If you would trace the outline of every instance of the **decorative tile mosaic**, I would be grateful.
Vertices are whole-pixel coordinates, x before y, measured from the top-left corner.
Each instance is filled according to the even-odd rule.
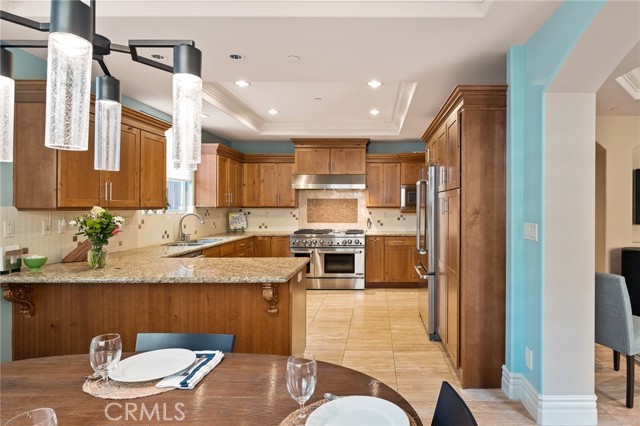
[[[352,199],[307,199],[307,223],[358,223],[358,200],[354,198]]]

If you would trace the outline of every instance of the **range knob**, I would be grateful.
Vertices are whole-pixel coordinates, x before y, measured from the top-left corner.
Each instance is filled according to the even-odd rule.
[[[320,240],[319,243],[319,245],[324,245],[324,240]]]
[[[357,245],[361,244],[361,241],[359,240],[354,240],[354,243]]]
[[[313,241],[312,239],[312,245],[315,245],[313,246],[317,245],[318,241],[314,239]]]
[[[332,245],[332,240],[327,240],[327,245]]]
[[[304,246],[309,246],[310,242],[307,240],[304,241]]]
[[[352,240],[348,240],[347,244],[349,244],[349,245],[353,243],[353,241]]]
[[[300,240],[295,240],[294,243],[294,245],[299,246],[300,242]]]
[[[347,243],[347,241],[346,240],[342,240],[342,245],[346,245]]]

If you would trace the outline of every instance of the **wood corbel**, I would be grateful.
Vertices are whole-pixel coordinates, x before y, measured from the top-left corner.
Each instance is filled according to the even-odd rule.
[[[268,310],[267,311],[270,315],[275,316],[279,315],[278,287],[277,283],[262,283],[262,295],[263,299],[267,302],[268,306]]]
[[[20,305],[20,313],[24,315],[26,318],[30,318],[34,315],[35,309],[32,300],[33,285],[28,284],[2,283],[2,290],[4,299],[10,302],[15,303]]]

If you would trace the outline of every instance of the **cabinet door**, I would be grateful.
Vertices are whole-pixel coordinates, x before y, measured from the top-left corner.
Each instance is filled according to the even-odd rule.
[[[117,172],[101,172],[101,187],[105,192],[108,188],[107,201],[107,205],[111,208],[132,208],[139,207],[140,203],[140,130],[129,126],[124,126],[121,131],[120,164],[120,170]]]
[[[261,206],[268,207],[278,207],[278,172],[276,163],[264,163],[260,165],[260,183],[259,183],[261,195]]]
[[[277,168],[278,207],[296,207],[296,195],[295,191],[292,187],[292,180],[294,165],[293,163],[277,163]]]
[[[217,155],[217,172],[216,176],[217,196],[217,206],[221,207],[230,205],[230,193],[229,172],[231,159]]]
[[[87,151],[72,151],[58,150],[58,207],[73,207],[90,208],[94,206],[106,204],[105,197],[105,187],[100,185],[100,172],[94,169],[94,135],[95,129],[93,119],[91,119],[89,129],[89,147]]]
[[[446,123],[447,129],[446,146],[447,151],[446,174],[445,179],[446,189],[454,189],[460,187],[460,148],[459,127],[458,112],[454,111],[450,116]]]
[[[447,164],[446,129],[446,125],[443,124],[439,129],[437,133],[437,137],[434,150],[435,154],[435,158],[438,165],[439,172],[438,174],[439,178],[438,187],[438,191],[442,191],[446,190],[445,176],[446,172]]]
[[[446,203],[445,207],[448,225],[447,240],[447,260],[446,264],[447,282],[447,346],[454,365],[457,366],[459,358],[460,295],[459,261],[460,257],[460,190],[446,191]]]
[[[255,236],[255,243],[254,248],[256,257],[271,257],[271,237],[265,236]]]
[[[145,131],[141,131],[140,165],[140,207],[159,209],[166,208],[166,141],[164,137],[151,133]]]
[[[448,239],[448,219],[444,208],[445,204],[446,193],[440,192],[438,195],[439,216],[438,221],[438,240],[437,291],[437,323],[438,333],[444,345],[446,345],[448,337],[447,320],[447,286],[448,282],[447,277],[447,264],[448,251],[447,247]]]
[[[384,183],[384,163],[367,163],[366,170],[366,203],[367,207],[383,207]],[[367,252],[369,249],[367,246]]]
[[[195,173],[195,188],[194,192],[195,200],[195,205],[198,207],[218,207],[217,172],[217,155],[205,152],[202,153],[202,159]]]
[[[244,163],[242,166],[242,207],[256,207],[260,206],[260,198],[259,200],[260,190],[259,186],[260,178],[260,163]]]
[[[400,170],[401,166],[400,163],[384,163],[384,168],[383,207],[391,207],[400,208]]]
[[[414,281],[415,271],[413,262],[414,258],[415,244],[415,240],[411,238],[397,237],[385,237],[385,249],[384,262],[385,282],[410,282]]]
[[[365,276],[366,282],[384,282],[385,278],[384,271],[384,264],[385,252],[384,237],[366,237],[365,264]]]
[[[335,148],[331,150],[331,174],[366,174],[366,153],[364,148]]]
[[[229,205],[233,207],[237,207],[241,206],[241,193],[242,181],[241,164],[237,161],[233,159],[229,161],[229,180],[228,178],[229,186],[230,200]]]
[[[425,167],[424,163],[405,162],[401,164],[401,176],[400,180],[402,185],[415,185],[420,177],[420,171]]]
[[[297,174],[331,174],[330,166],[331,160],[331,150],[328,148],[295,148],[295,168]]]
[[[290,236],[276,236],[271,238],[271,257],[291,257],[290,246]]]
[[[17,209],[54,209],[57,205],[57,151],[44,146],[45,116],[44,89],[42,102],[15,102],[14,152],[14,158],[13,167],[14,173],[13,190],[14,204]],[[35,163],[39,167],[32,167]],[[16,82],[17,87],[20,82]]]
[[[216,247],[212,247],[204,249],[202,251],[203,256],[208,257],[220,257],[220,247],[218,246],[214,246]]]

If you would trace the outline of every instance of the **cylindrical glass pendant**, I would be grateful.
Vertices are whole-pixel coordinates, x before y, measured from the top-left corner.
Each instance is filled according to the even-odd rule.
[[[0,50],[0,162],[13,162],[13,138],[14,118],[15,82],[13,78],[12,70],[13,54],[8,50],[4,48]]]
[[[67,150],[87,150],[89,125],[91,78],[92,46],[90,42],[75,35],[64,33],[50,33],[48,44],[46,102],[45,147]]]
[[[121,121],[120,84],[118,80],[110,76],[104,76],[96,78],[95,126],[95,143],[94,170],[116,171],[120,170]]]
[[[195,170],[198,164],[201,160],[201,122],[202,100],[202,81],[200,77],[191,74],[183,73],[179,73],[173,75],[173,138],[174,164],[179,162],[179,168],[190,170]]]

